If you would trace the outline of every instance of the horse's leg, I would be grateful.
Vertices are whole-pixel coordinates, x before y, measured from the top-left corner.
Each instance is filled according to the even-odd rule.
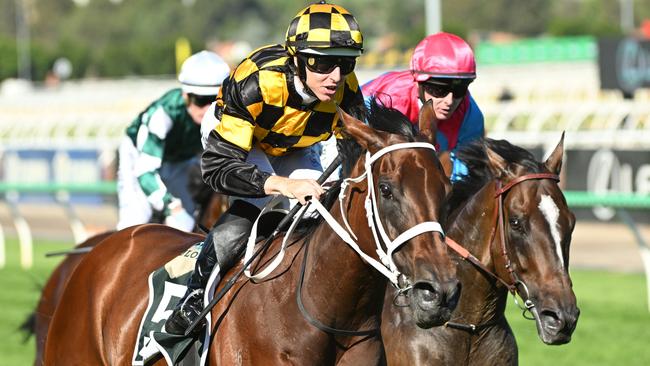
[[[336,363],[337,366],[376,365],[386,365],[386,360],[382,343],[380,337],[376,336],[359,342],[353,345],[348,349],[345,352]]]

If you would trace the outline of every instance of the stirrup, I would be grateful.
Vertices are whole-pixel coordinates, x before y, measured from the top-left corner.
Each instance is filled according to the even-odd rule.
[[[188,327],[198,318],[203,309],[203,289],[198,289],[193,291],[187,296],[186,296],[183,302],[178,304],[171,315],[167,320],[164,327],[166,332],[170,334],[183,335]],[[202,320],[198,327],[195,327],[193,333],[196,334],[202,329],[205,324],[205,319]]]

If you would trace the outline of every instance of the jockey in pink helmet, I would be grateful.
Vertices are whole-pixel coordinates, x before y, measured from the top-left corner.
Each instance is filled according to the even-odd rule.
[[[386,73],[362,86],[362,92],[367,99],[374,96],[385,105],[401,111],[417,126],[418,115],[420,108],[425,101],[432,100],[438,123],[437,143],[439,151],[450,151],[473,140],[484,137],[484,121],[482,112],[468,91],[468,86],[476,77],[476,66],[473,51],[463,39],[450,33],[441,32],[426,37],[417,45],[411,58],[410,70]],[[464,173],[464,167],[454,163],[455,175]]]

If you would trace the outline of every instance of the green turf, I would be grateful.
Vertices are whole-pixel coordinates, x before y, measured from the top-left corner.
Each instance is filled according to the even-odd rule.
[[[525,366],[546,365],[560,366],[595,365],[650,365],[650,313],[648,309],[645,279],[642,274],[624,274],[573,270],[572,275],[575,291],[581,313],[576,330],[569,344],[558,346],[545,346],[538,337],[534,322],[525,320],[515,306],[509,306],[508,319],[516,335],[519,351],[520,364]]]
[[[643,274],[622,274],[577,270],[572,273],[581,315],[571,343],[560,346],[546,346],[538,339],[534,322],[523,319],[513,306],[509,307],[508,318],[516,334],[520,352],[520,364],[525,366],[546,365],[558,366],[605,365],[650,365],[650,315],[646,301],[645,280]],[[30,365],[34,361],[34,338],[23,344],[23,335],[16,330],[36,304],[39,294],[38,286],[44,284],[49,273],[62,258],[45,258],[44,253],[69,248],[70,244],[38,241],[35,245],[34,268],[28,272],[19,268],[17,243],[10,240],[7,244],[8,253],[7,266],[0,271],[0,366]]]
[[[34,267],[28,271],[20,269],[18,245],[15,240],[8,240],[6,244],[7,255],[5,268],[0,270],[0,366],[16,366],[33,364],[35,349],[34,340],[32,336],[28,342],[24,342],[25,335],[17,330],[20,325],[34,308],[40,294],[40,287],[44,284],[52,269],[61,261],[62,257],[45,258],[45,253],[70,248],[72,244],[38,241],[34,246]]]

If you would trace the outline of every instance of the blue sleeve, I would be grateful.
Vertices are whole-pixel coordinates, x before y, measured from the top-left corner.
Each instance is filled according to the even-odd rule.
[[[368,110],[370,109],[370,105],[372,97],[373,96],[364,96],[364,103],[366,110]]]
[[[465,116],[459,132],[458,140],[454,150],[466,145],[472,141],[483,138],[485,134],[484,125],[484,118],[480,109],[470,94],[470,106]],[[461,160],[457,159],[453,150],[450,154],[450,158],[452,163],[452,173],[450,179],[452,184],[462,179],[469,174],[468,168]]]
[[[454,152],[450,152],[450,159],[452,163],[452,172],[450,178],[452,184],[463,179],[463,178],[469,174],[468,168],[461,160],[457,159]]]

